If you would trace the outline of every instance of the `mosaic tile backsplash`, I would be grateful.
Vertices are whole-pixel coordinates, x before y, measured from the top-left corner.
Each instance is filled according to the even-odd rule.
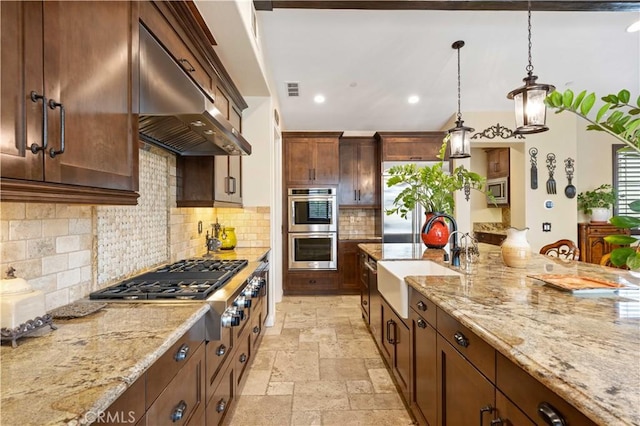
[[[158,264],[167,262],[169,257],[168,244],[168,225],[169,217],[167,209],[169,196],[169,177],[167,156],[141,149],[139,159],[139,197],[137,206],[98,206],[96,219],[98,240],[97,249],[97,281],[98,287],[126,277]]]
[[[356,237],[360,236],[365,237],[370,237],[374,235],[380,235],[380,210],[370,209],[343,209],[339,211],[338,223],[340,238],[351,237]]]

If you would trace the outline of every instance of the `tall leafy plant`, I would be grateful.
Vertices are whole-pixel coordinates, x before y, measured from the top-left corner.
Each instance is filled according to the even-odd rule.
[[[593,92],[588,94],[585,90],[576,95],[568,88],[564,93],[554,92],[545,98],[545,104],[559,113],[566,111],[570,111],[589,122],[586,130],[604,131],[619,140],[626,145],[623,149],[640,154],[640,95],[632,105],[630,92],[624,89],[615,94],[609,94],[601,98],[603,102],[594,118],[588,117],[596,102],[596,96]],[[614,249],[611,253],[611,262],[617,266],[626,265],[629,269],[636,270],[640,269],[640,240],[626,235],[611,235],[604,238],[607,242],[618,245],[626,245],[628,246]],[[635,229],[640,228],[640,218],[628,216],[614,216],[609,220],[613,225],[622,229]],[[629,204],[632,211],[640,213],[640,200],[636,200]]]

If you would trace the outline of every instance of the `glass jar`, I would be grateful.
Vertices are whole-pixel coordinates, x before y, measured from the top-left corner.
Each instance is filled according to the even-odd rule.
[[[220,239],[221,241],[221,250],[231,250],[235,248],[237,244],[237,238],[235,232],[235,227],[223,227],[222,230]]]

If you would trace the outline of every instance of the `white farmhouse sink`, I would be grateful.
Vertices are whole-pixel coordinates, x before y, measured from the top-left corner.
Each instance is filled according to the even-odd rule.
[[[377,261],[377,273],[378,289],[384,298],[399,315],[404,318],[408,318],[409,314],[408,286],[404,280],[405,276],[434,276],[459,275],[459,273],[448,268],[431,261],[425,260],[399,260],[395,261]]]

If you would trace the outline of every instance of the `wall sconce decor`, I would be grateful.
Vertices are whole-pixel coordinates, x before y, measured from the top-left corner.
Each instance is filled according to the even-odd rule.
[[[547,95],[555,90],[555,86],[541,83],[535,83],[538,77],[533,74],[533,69],[531,53],[532,44],[531,39],[531,1],[528,1],[528,54],[527,77],[524,78],[525,85],[517,88],[508,93],[507,97],[515,101],[516,128],[515,133],[520,134],[532,134],[547,131],[548,127],[545,125],[546,119],[546,107],[543,102]]]
[[[466,158],[470,157],[470,136],[474,129],[464,126],[461,115],[460,76],[460,49],[465,45],[464,41],[460,40],[452,43],[452,48],[457,50],[457,88],[458,102],[457,119],[455,123],[455,127],[447,131],[450,137],[451,158]]]

